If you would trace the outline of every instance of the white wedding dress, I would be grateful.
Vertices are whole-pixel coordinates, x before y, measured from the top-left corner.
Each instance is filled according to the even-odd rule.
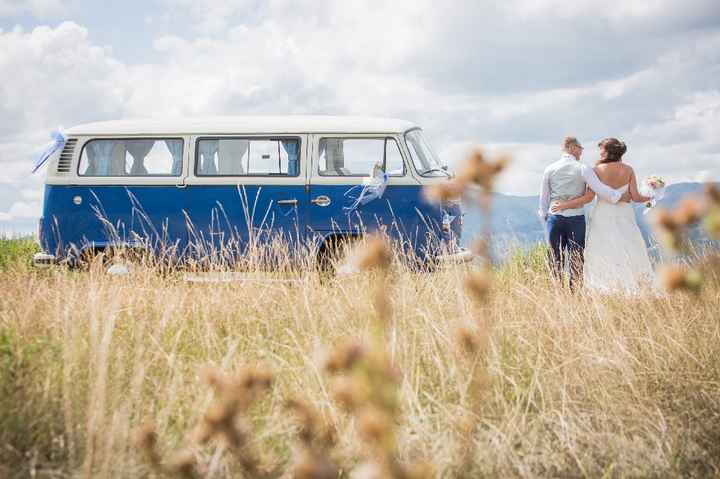
[[[586,240],[584,271],[584,283],[586,288],[606,293],[621,293],[636,294],[642,291],[656,289],[656,280],[644,240],[636,221],[632,203],[620,202],[613,204],[598,197],[594,206],[591,210]],[[623,193],[627,191],[628,185],[616,190]]]

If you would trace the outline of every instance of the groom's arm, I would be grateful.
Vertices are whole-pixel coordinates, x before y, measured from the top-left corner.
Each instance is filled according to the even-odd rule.
[[[543,175],[540,198],[539,199],[538,215],[542,221],[546,221],[550,205],[550,193],[549,174],[547,170],[546,170]]]
[[[597,176],[594,170],[586,165],[582,165],[581,170],[583,178],[590,189],[591,189],[600,197],[612,203],[618,203],[624,194],[602,183]]]

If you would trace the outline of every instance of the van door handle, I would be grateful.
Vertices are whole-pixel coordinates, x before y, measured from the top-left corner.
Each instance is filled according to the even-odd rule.
[[[315,204],[322,207],[325,207],[331,204],[331,201],[329,197],[324,195],[321,195],[311,200],[311,203]]]
[[[178,183],[180,184],[176,184],[174,185],[178,188],[186,188],[188,185],[184,183]]]
[[[290,205],[295,206],[298,204],[298,200],[296,199],[282,199],[284,200],[279,200],[278,199],[277,204],[282,205]]]

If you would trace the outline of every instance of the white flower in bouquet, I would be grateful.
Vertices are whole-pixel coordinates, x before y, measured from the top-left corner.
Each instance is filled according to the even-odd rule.
[[[644,180],[640,188],[642,194],[651,198],[651,200],[645,203],[646,209],[645,214],[652,208],[656,206],[658,201],[662,200],[664,197],[666,189],[666,181],[657,176],[653,175]]]

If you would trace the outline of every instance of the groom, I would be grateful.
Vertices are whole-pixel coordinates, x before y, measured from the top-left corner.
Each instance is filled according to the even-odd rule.
[[[563,153],[559,160],[548,166],[544,172],[538,214],[545,224],[550,248],[550,256],[551,270],[555,278],[561,281],[565,257],[570,263],[569,285],[572,291],[582,282],[586,228],[584,208],[568,209],[555,214],[550,212],[550,205],[557,201],[565,201],[584,195],[587,186],[605,200],[615,203],[621,200],[629,201],[629,197],[609,187],[600,181],[592,168],[579,162],[584,148],[575,137],[565,137],[563,144]]]

